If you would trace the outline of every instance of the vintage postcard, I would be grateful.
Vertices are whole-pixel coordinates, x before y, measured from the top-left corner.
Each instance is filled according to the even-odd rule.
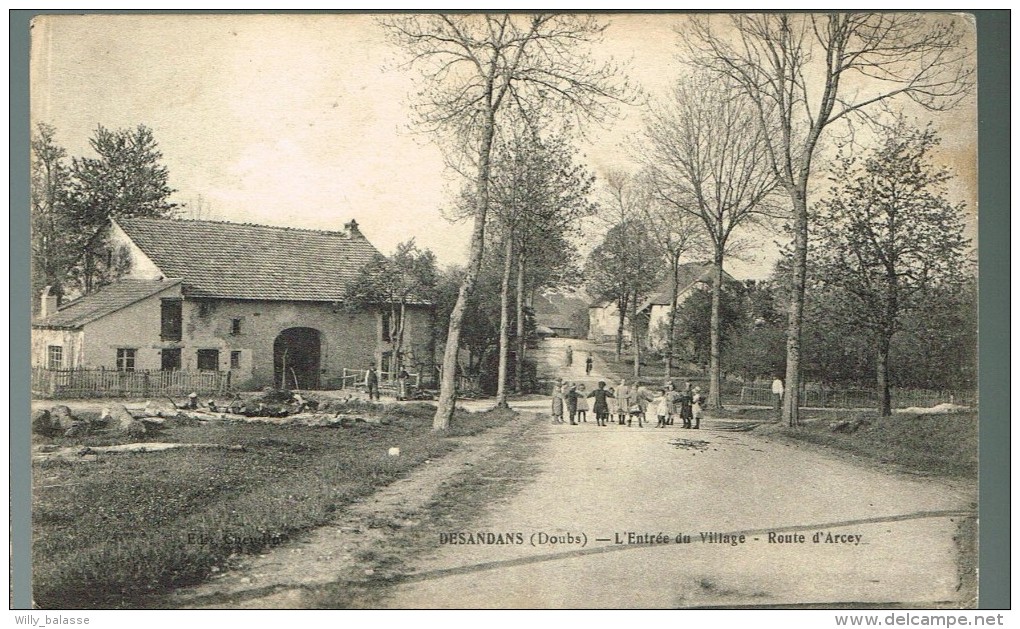
[[[977,33],[973,16],[955,13],[663,13],[39,15],[31,24],[32,601],[65,624],[95,609],[546,609],[975,608],[978,594],[977,199]]]

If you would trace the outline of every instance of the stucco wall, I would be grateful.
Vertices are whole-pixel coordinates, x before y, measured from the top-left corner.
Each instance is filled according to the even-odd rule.
[[[589,307],[589,333],[588,338],[597,342],[602,342],[610,340],[615,340],[619,326],[618,310],[615,304],[610,304],[599,307]],[[626,319],[623,337],[625,341],[629,341],[631,336],[629,319]]]
[[[32,348],[31,365],[48,367],[48,347],[53,346],[58,346],[62,348],[62,361],[61,368],[68,369],[82,366],[82,332],[78,330],[33,329],[31,340]]]
[[[310,328],[320,331],[320,387],[338,386],[344,368],[361,370],[372,364],[381,367],[383,353],[390,350],[390,344],[383,341],[381,314],[375,310],[351,313],[327,303],[182,299],[182,338],[178,342],[161,340],[161,299],[181,296],[179,284],[128,307],[86,325],[82,333],[53,330],[33,330],[33,364],[45,365],[48,345],[64,345],[65,366],[116,369],[117,348],[135,348],[135,370],[159,370],[162,366],[162,350],[172,348],[181,348],[181,370],[197,370],[199,349],[219,349],[219,371],[232,371],[232,383],[235,388],[255,389],[274,384],[274,344],[281,332],[290,328]],[[418,362],[430,362],[431,309],[408,308],[403,342],[405,355],[412,353]],[[232,351],[240,351],[240,366],[231,370]],[[233,319],[240,319],[240,332],[233,334]],[[81,338],[79,350],[72,346],[75,338]]]
[[[161,312],[161,299],[166,298],[177,298],[181,296],[180,283],[129,306],[85,325],[83,333],[82,366],[93,368],[101,367],[116,369],[117,348],[132,348],[136,349],[135,370],[157,370],[161,368],[160,350],[167,345],[160,340]]]
[[[109,244],[114,250],[123,249],[128,255],[130,262],[127,270],[123,277],[134,279],[160,279],[165,275],[155,264],[126,234],[119,225],[113,222],[110,228],[108,238]]]

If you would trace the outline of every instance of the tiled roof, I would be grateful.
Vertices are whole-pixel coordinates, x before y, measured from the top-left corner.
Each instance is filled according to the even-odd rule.
[[[315,301],[341,301],[347,285],[378,251],[356,228],[353,233],[309,230],[225,222],[131,218],[116,220],[126,234],[168,277],[183,277],[188,296],[260,300]]]
[[[168,279],[166,280],[121,280],[102,288],[95,292],[64,304],[54,313],[43,319],[36,320],[32,323],[41,327],[67,329],[73,329],[112,313],[180,283],[181,279]]]
[[[692,262],[679,265],[679,271],[678,294],[682,293],[698,282],[712,283],[713,263]],[[655,292],[650,295],[638,308],[638,312],[642,312],[652,305],[670,305],[672,301],[672,286],[673,280],[671,271],[667,271],[666,276]],[[737,281],[723,270],[723,282],[733,282]]]

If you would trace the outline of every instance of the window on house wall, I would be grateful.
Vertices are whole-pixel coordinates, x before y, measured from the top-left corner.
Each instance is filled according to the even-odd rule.
[[[48,346],[47,361],[47,365],[49,369],[61,369],[63,366],[63,346],[51,346]]]
[[[182,299],[163,299],[161,302],[161,339],[165,341],[180,341],[182,338]]]
[[[136,349],[132,348],[118,348],[116,358],[116,367],[118,371],[135,371]]]
[[[172,371],[181,369],[181,348],[164,348],[161,353],[161,369],[164,371]]]
[[[230,369],[239,369],[241,360],[241,351],[231,351],[230,358]]]
[[[218,371],[219,369],[219,350],[213,349],[201,349],[197,351],[197,366],[199,370]]]
[[[231,335],[237,335],[241,334],[241,328],[242,320],[239,318],[233,318],[231,321]]]

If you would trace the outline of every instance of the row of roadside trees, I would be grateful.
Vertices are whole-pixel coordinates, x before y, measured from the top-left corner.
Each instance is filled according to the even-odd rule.
[[[964,42],[960,22],[949,16],[878,13],[774,14],[691,15],[677,31],[687,73],[668,102],[653,108],[638,158],[643,167],[630,194],[626,177],[606,178],[615,195],[607,210],[619,214],[592,260],[599,264],[618,262],[615,273],[601,274],[595,293],[615,295],[621,313],[634,312],[648,276],[639,269],[656,261],[646,245],[659,244],[673,265],[697,243],[678,240],[667,233],[674,226],[697,232],[715,267],[711,333],[710,403],[719,404],[721,343],[719,313],[723,261],[737,249],[735,232],[761,222],[787,229],[791,246],[785,259],[785,378],[789,391],[783,412],[790,426],[798,423],[806,296],[815,290],[827,293],[829,303],[842,303],[847,324],[867,330],[874,345],[883,413],[888,413],[888,358],[891,339],[913,299],[944,289],[961,270],[965,251],[958,206],[947,205],[941,192],[948,176],[931,170],[930,160],[937,139],[890,119],[883,105],[899,100],[933,112],[953,107],[972,90],[973,52]],[[612,65],[596,62],[589,49],[605,28],[592,15],[407,15],[385,21],[395,43],[408,53],[409,65],[420,69],[425,80],[417,101],[420,125],[449,149],[450,161],[471,177],[473,230],[470,257],[449,323],[440,398],[434,428],[448,426],[455,394],[454,372],[464,311],[481,270],[494,196],[494,146],[523,120],[605,120],[616,105],[635,102],[635,94]],[[818,163],[834,145],[830,130],[839,123],[855,142],[844,149],[872,147],[870,162],[839,161],[843,183],[854,182],[817,205],[808,196],[818,190]],[[915,254],[933,244],[924,231],[944,234],[934,260]],[[669,217],[667,209],[691,220],[697,230]],[[907,169],[884,169],[892,160],[912,163]],[[921,220],[925,230],[909,231]]]

